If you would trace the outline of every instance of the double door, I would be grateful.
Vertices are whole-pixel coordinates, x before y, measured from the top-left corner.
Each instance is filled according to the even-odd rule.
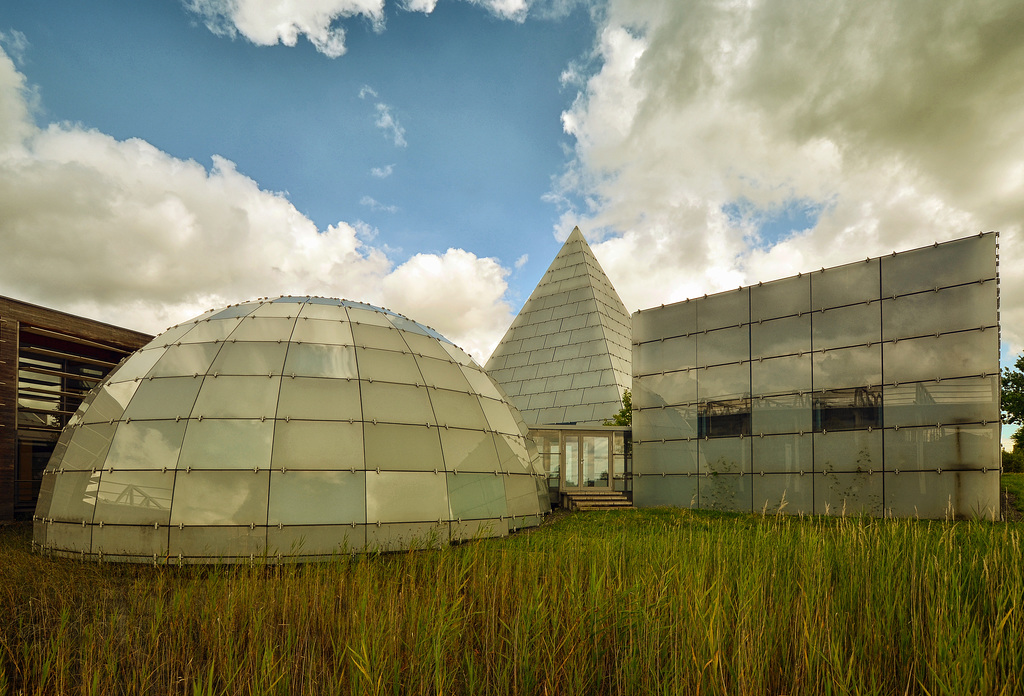
[[[611,434],[598,434],[566,432],[564,436],[562,451],[563,455],[561,488],[573,490],[584,488],[611,489],[613,476]]]

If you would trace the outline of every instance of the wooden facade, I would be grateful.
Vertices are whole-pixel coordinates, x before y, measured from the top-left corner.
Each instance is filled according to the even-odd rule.
[[[153,339],[150,335],[0,296],[0,521],[31,515],[36,503],[41,472],[63,427],[86,393],[126,356]]]

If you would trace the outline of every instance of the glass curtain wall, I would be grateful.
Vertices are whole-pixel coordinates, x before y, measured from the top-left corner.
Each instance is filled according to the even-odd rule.
[[[639,506],[670,505],[748,511],[941,517],[951,515],[998,516],[999,434],[998,236],[990,233],[880,258],[874,258],[634,314],[634,417],[635,459],[634,503]]]

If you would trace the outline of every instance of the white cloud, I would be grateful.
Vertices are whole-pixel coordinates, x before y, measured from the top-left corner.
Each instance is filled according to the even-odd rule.
[[[653,0],[610,0],[595,44],[596,64],[572,107],[563,114],[563,127],[576,141],[572,162],[547,198],[564,206],[557,235],[579,224],[597,241],[595,252],[626,303],[633,310],[802,271],[993,229],[1001,230],[1003,334],[1016,351],[1024,347],[1024,280],[1009,270],[1024,262],[1024,42],[1018,40],[1024,6],[1015,0],[935,4],[927,1],[843,0],[784,3]],[[800,200],[820,205],[822,212],[812,229],[773,241],[756,238],[757,229],[723,214],[723,206],[742,200],[769,211]],[[580,78],[574,66],[562,81],[568,86]]]
[[[360,200],[360,204],[376,212],[385,212],[392,213],[397,212],[398,207],[394,205],[386,205],[379,202],[375,199],[367,195],[363,195]]]
[[[345,30],[337,24],[342,19],[357,16],[367,19],[378,31],[384,27],[384,0],[280,0],[269,3],[262,0],[183,0],[186,8],[200,16],[208,29],[216,34],[233,37],[240,34],[255,45],[270,46],[280,43],[287,46],[295,46],[299,37],[304,35],[317,50],[332,59],[346,53]]]
[[[25,60],[25,55],[31,44],[24,33],[13,29],[7,32],[0,31],[0,44],[15,64],[20,66],[24,64]]]
[[[394,170],[394,164],[389,164],[383,167],[373,167],[370,172],[373,177],[382,179],[390,177]]]
[[[525,266],[529,259],[529,254],[523,254],[515,261],[514,266],[516,270],[520,269]]]
[[[371,246],[376,231],[362,223],[339,222],[321,231],[282,194],[263,190],[229,161],[214,155],[210,170],[196,162],[177,159],[139,139],[118,140],[97,131],[66,124],[38,128],[30,121],[24,78],[0,50],[0,234],[5,252],[0,254],[0,294],[153,333],[210,308],[257,297],[296,294],[335,296],[387,305],[435,328],[482,359],[512,318],[504,299],[506,272],[495,260],[452,249],[443,255],[421,254],[396,267],[383,247]]]
[[[374,124],[384,132],[387,137],[393,142],[396,147],[407,147],[407,142],[405,136],[405,129],[401,126],[396,117],[392,114],[389,106],[383,103],[378,102],[375,107],[377,112],[377,118]]]
[[[378,98],[378,93],[371,87],[365,84],[360,90],[358,95],[360,99],[364,99],[368,96],[375,98]]]

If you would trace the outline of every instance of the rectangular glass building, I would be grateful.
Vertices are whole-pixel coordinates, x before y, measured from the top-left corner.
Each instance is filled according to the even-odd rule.
[[[742,511],[942,517],[967,516],[998,519],[1000,454],[998,287],[998,237],[993,232],[642,311],[633,314],[633,503],[638,506],[668,505]]]

